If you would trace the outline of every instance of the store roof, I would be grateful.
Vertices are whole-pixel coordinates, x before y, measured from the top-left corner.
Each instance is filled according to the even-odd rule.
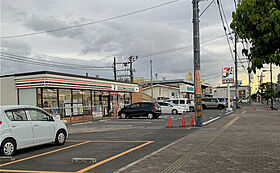
[[[76,77],[80,78],[89,79],[101,80],[115,82],[127,84],[135,84],[137,83],[132,83],[120,81],[118,81],[110,79],[101,78],[93,77],[82,75],[72,74],[59,72],[49,71],[34,71],[36,72],[32,72],[20,73],[12,74],[0,76],[1,77],[9,77],[13,76],[17,77],[18,76],[22,76],[35,75],[46,74],[61,75],[71,77]]]

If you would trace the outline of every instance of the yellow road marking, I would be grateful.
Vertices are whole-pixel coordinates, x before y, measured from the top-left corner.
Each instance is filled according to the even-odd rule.
[[[81,170],[76,172],[77,173],[83,173],[87,171],[103,164],[117,158],[122,156],[133,151],[143,147],[150,144],[154,142],[155,141],[147,141],[147,142],[138,146],[125,151],[121,153],[116,155],[104,160],[92,165]]]
[[[11,172],[15,173],[13,172],[18,173],[75,173],[73,172],[64,172],[50,171],[38,171],[24,170],[10,170],[0,169],[0,172]]]
[[[148,141],[111,141],[107,140],[109,141],[105,140],[66,140],[69,142],[85,142],[86,141],[96,143],[100,142],[101,143],[141,143],[150,142]]]
[[[69,146],[62,148],[54,150],[40,154],[39,154],[25,158],[24,158],[17,160],[5,163],[0,165],[0,167],[1,167],[15,163],[20,162],[34,158],[42,156],[56,152],[67,149],[75,147],[81,145],[88,143],[89,143],[89,141],[85,141],[85,142],[80,143]]]

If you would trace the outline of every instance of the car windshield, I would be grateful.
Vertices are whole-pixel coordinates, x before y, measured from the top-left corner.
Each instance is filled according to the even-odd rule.
[[[173,103],[169,103],[169,105],[173,106],[171,107],[177,106],[177,105]]]

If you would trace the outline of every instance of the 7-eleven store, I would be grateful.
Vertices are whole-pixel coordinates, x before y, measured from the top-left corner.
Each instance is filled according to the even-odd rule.
[[[61,118],[69,121],[78,120],[78,119],[83,120],[102,117],[115,116],[117,115],[117,111],[124,106],[133,102],[142,101],[141,95],[143,94],[139,92],[139,86],[136,84],[126,83],[112,80],[97,78],[61,73],[46,71],[25,73],[3,76],[1,76],[1,100],[0,105],[14,104],[38,106],[53,114],[60,115]]]

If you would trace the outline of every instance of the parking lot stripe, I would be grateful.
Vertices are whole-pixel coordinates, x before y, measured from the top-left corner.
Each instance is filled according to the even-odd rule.
[[[0,166],[1,167],[12,164],[20,162],[34,158],[46,155],[57,152],[63,150],[75,147],[81,145],[88,143],[90,142],[88,141],[87,141],[80,143],[76,144],[61,148],[47,152],[43,153],[28,157],[13,161],[2,164]]]
[[[64,172],[50,171],[38,171],[24,170],[10,170],[0,169],[0,172],[6,172],[21,173],[75,173],[73,172]]]
[[[103,164],[117,158],[122,156],[133,151],[143,147],[150,144],[154,142],[155,141],[149,141],[145,142],[145,143],[130,149],[125,151],[121,153],[116,155],[104,160],[92,165],[81,170],[76,172],[77,173],[83,173],[94,168]]]
[[[66,140],[69,142],[85,142],[85,141],[97,143],[141,143],[150,142],[148,141],[111,141],[107,140],[109,141],[105,140]]]

